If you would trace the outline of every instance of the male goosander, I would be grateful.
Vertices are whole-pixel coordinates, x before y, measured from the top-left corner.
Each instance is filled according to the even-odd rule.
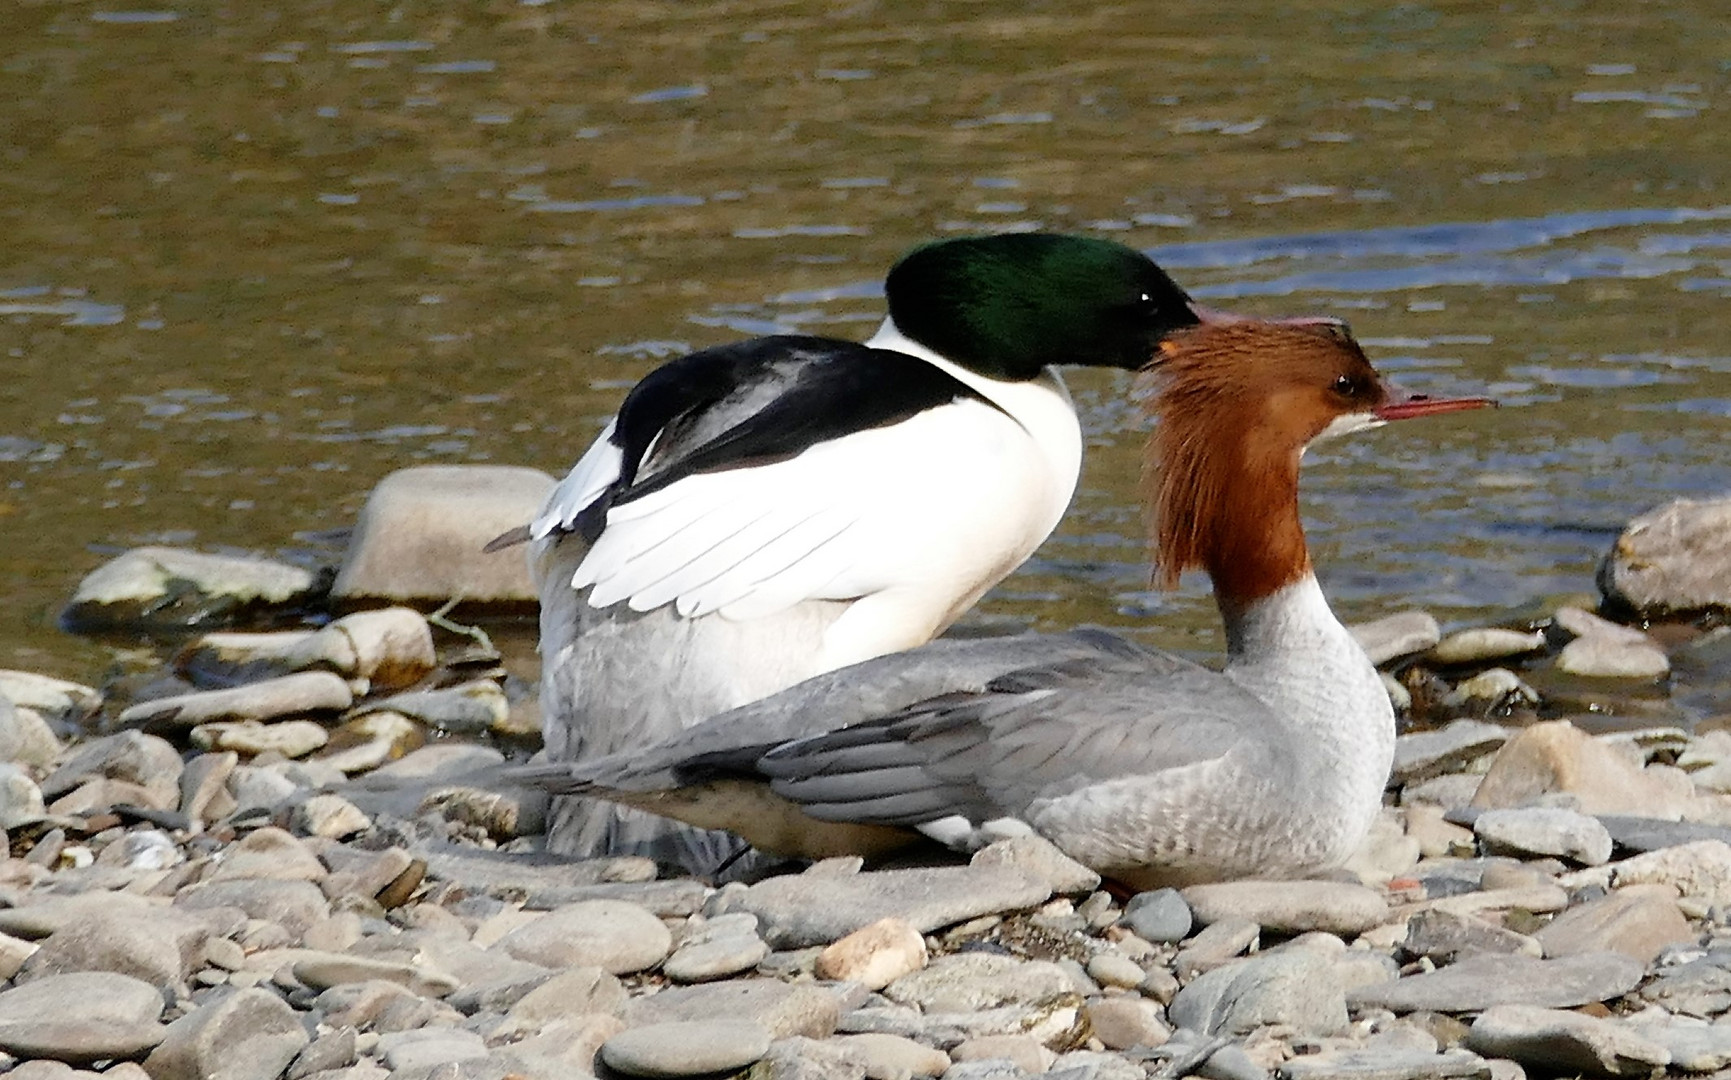
[[[885,283],[889,317],[866,343],[802,336],[773,336],[711,348],[671,361],[639,382],[527,530],[540,595],[543,727],[549,760],[581,762],[651,744],[714,715],[830,670],[930,641],[1033,552],[1058,523],[1078,480],[1082,443],[1077,416],[1056,364],[1141,369],[1175,328],[1233,318],[1200,308],[1147,256],[1117,243],[1047,233],[944,240],[916,249],[893,267]],[[649,816],[583,800],[562,800],[553,810],[549,847],[571,854],[640,853],[701,870],[714,868],[734,845]]]
[[[1053,637],[941,642],[832,673],[713,719],[647,750],[584,763],[526,770],[524,775],[555,791],[608,798],[705,827],[731,830],[764,850],[808,856],[883,852],[922,834],[963,849],[1019,832],[1035,831],[1087,866],[1139,888],[1247,876],[1292,876],[1340,865],[1360,843],[1374,818],[1392,761],[1395,717],[1374,666],[1331,611],[1314,577],[1298,509],[1299,462],[1311,441],[1394,420],[1479,407],[1487,400],[1410,398],[1384,382],[1342,327],[1240,323],[1199,326],[1171,334],[1160,347],[1148,483],[1157,574],[1168,585],[1193,566],[1209,573],[1226,631],[1228,659],[1219,673],[1094,630]]]

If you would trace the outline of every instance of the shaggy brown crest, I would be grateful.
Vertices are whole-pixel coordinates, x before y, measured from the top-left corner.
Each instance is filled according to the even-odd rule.
[[[1390,394],[1360,348],[1343,327],[1286,325],[1250,321],[1185,329],[1164,342],[1154,372],[1157,388],[1150,407],[1158,425],[1150,442],[1146,469],[1157,581],[1171,588],[1185,569],[1201,568],[1210,575],[1217,598],[1223,605],[1242,605],[1266,597],[1311,572],[1298,505],[1299,460],[1305,446],[1342,416],[1362,414],[1367,425]]]

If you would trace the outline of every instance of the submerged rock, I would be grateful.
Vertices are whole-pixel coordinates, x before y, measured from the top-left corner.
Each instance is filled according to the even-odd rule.
[[[85,576],[62,615],[62,623],[74,633],[128,628],[177,629],[228,624],[261,608],[311,602],[319,588],[316,574],[304,568],[258,558],[214,555],[167,547],[140,547],[124,553]]]
[[[226,686],[316,668],[334,672],[348,679],[365,678],[374,691],[411,686],[433,670],[437,662],[431,632],[425,617],[411,608],[393,607],[350,614],[315,631],[284,631],[272,633],[209,633],[180,652],[174,662],[178,672],[200,685]]]

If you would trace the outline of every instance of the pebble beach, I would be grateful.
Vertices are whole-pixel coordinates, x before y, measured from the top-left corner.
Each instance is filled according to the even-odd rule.
[[[1036,836],[1000,841],[972,856],[880,868],[841,858],[727,882],[662,876],[647,859],[562,860],[539,850],[544,801],[487,778],[535,749],[533,692],[506,675],[485,637],[404,598],[338,573],[340,605],[305,570],[167,549],[139,549],[69,587],[68,624],[113,626],[197,608],[223,629],[180,636],[154,676],[94,685],[33,672],[0,672],[0,816],[11,845],[0,874],[0,1064],[22,1078],[106,1076],[160,1080],[738,1076],[772,1078],[1370,1078],[1731,1075],[1731,734],[1719,723],[1675,724],[1665,708],[1684,672],[1723,672],[1725,567],[1697,543],[1668,563],[1651,541],[1724,531],[1724,501],[1632,523],[1599,575],[1600,602],[1562,603],[1525,624],[1444,629],[1424,611],[1397,612],[1353,629],[1381,669],[1404,726],[1380,821],[1350,865],[1320,881],[1227,883],[1128,895]],[[355,537],[392,534],[388,519],[363,519]],[[445,514],[491,536],[488,513]],[[493,499],[503,485],[480,469],[473,488]],[[397,571],[411,555],[365,555]],[[436,498],[463,498],[440,476]]]

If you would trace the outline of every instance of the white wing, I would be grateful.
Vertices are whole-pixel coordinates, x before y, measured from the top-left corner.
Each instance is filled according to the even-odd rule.
[[[552,490],[541,512],[530,525],[531,539],[542,540],[557,529],[570,529],[581,512],[619,478],[622,460],[621,450],[612,442],[617,420],[610,419],[602,432],[569,472]]]
[[[747,619],[767,615],[809,599],[847,600],[903,585],[943,590],[995,580],[1023,559],[1051,529],[1068,498],[1075,475],[1063,475],[1022,426],[999,410],[975,399],[961,399],[894,424],[820,443],[785,461],[693,475],[610,510],[605,528],[572,577],[573,588],[592,588],[588,603],[599,608],[623,601],[637,611],[674,603],[681,615]]]

